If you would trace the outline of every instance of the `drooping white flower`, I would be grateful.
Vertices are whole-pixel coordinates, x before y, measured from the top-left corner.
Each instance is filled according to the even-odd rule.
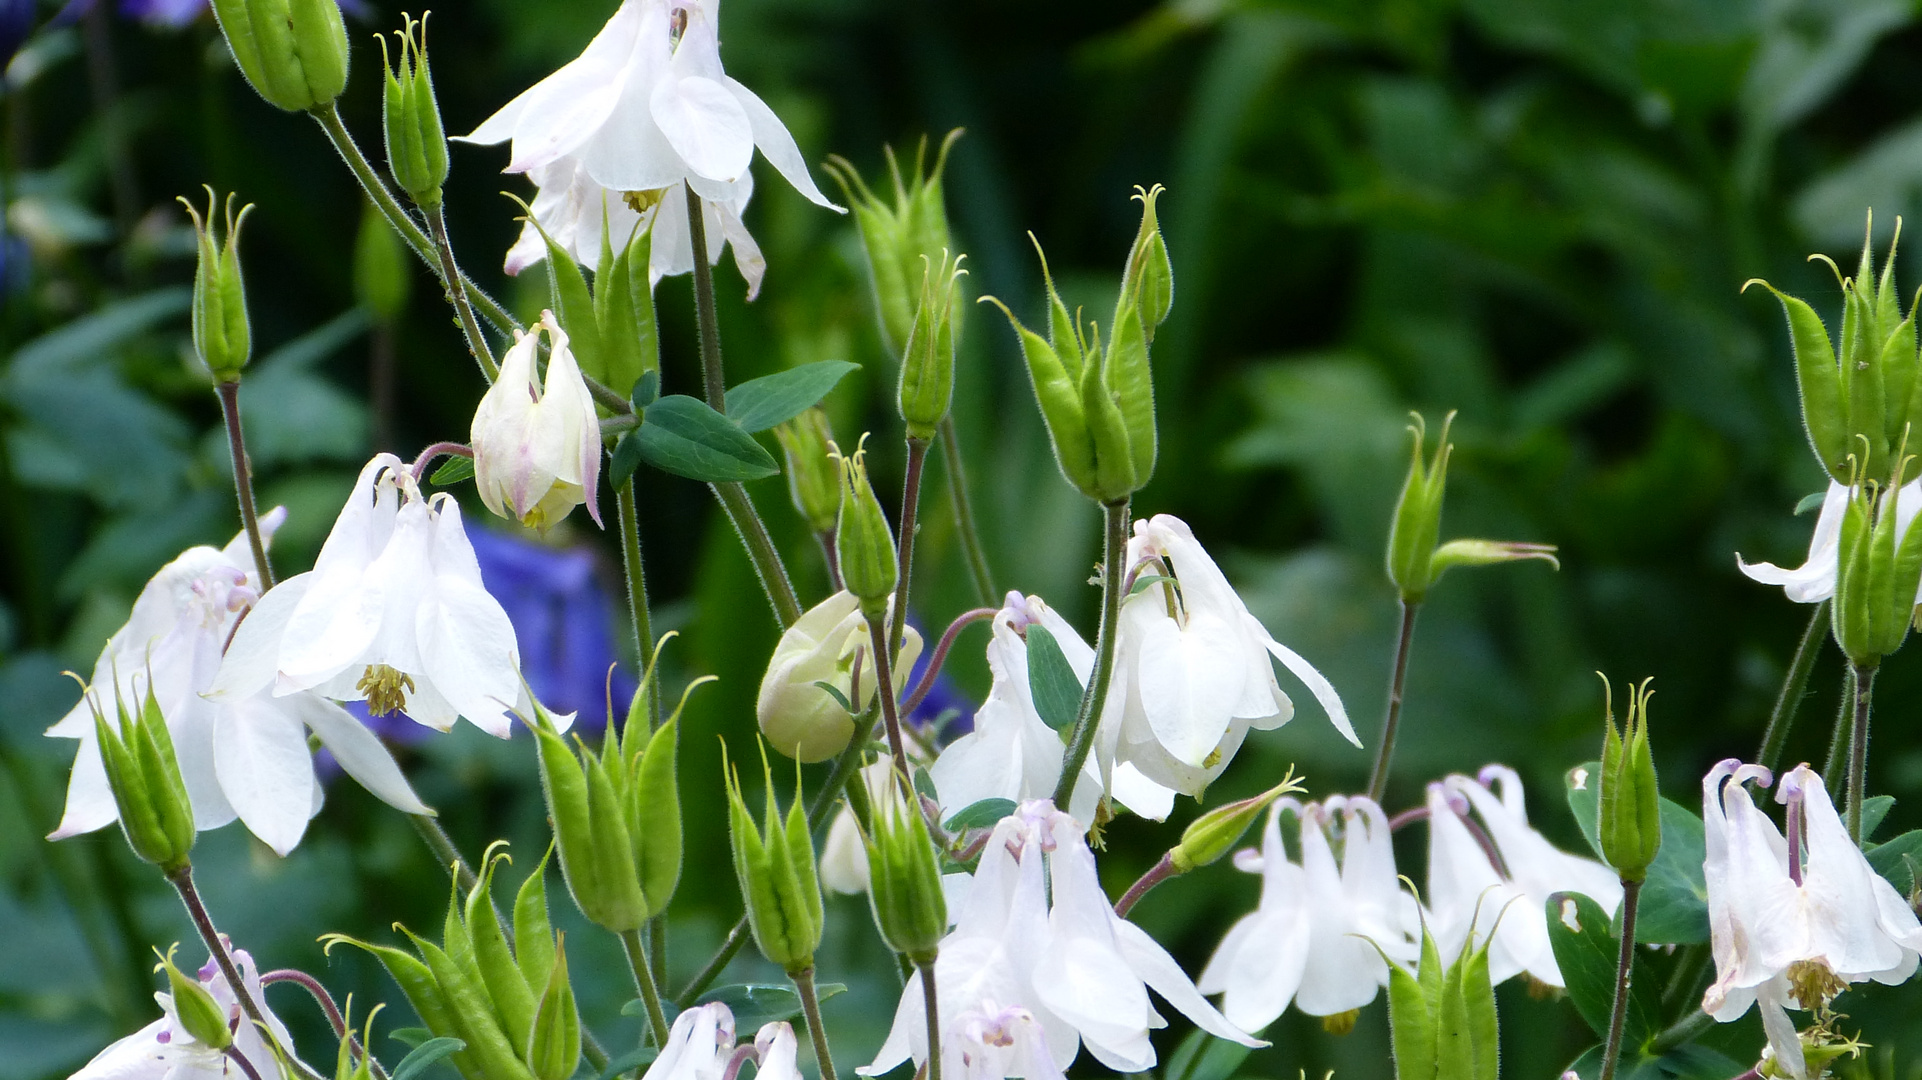
[[[737,1046],[735,1020],[727,1004],[715,1002],[689,1008],[676,1017],[662,1050],[643,1076],[643,1080],[718,1080],[737,1075],[743,1063],[752,1062],[757,1066],[756,1075],[772,1080],[801,1080],[796,1061],[798,1043],[789,1023],[782,1021],[762,1025],[753,1042]]]
[[[63,818],[49,838],[56,840],[104,828],[119,818],[98,747],[90,699],[111,716],[118,700],[136,708],[150,688],[166,722],[199,830],[221,827],[239,817],[255,835],[283,856],[297,845],[322,799],[307,741],[309,732],[318,737],[348,773],[374,794],[407,813],[428,813],[379,739],[336,705],[315,694],[250,692],[211,701],[201,696],[213,682],[234,625],[257,599],[259,580],[244,533],[223,549],[193,547],[160,570],[143,589],[126,623],[109,640],[96,663],[85,697],[45,734],[79,741]],[[262,517],[262,534],[268,541],[286,513],[279,508]]]
[[[584,502],[596,525],[601,524],[597,501],[602,445],[596,408],[563,331],[550,312],[545,311],[531,333],[516,332],[516,342],[503,356],[498,377],[477,406],[471,428],[476,486],[484,503],[495,513],[538,529],[548,528]],[[541,332],[547,332],[551,345],[545,383],[539,379],[535,363]]]
[[[1040,598],[1011,591],[993,621],[993,635],[985,651],[992,681],[988,696],[974,716],[972,731],[947,746],[929,771],[946,816],[984,799],[1005,798],[1018,802],[1050,797],[1059,779],[1065,752],[1062,735],[1046,726],[1035,705],[1030,682],[1026,636],[1028,626],[1037,625],[1051,633],[1078,679],[1085,685],[1093,666],[1094,653],[1072,626]],[[1076,786],[1070,813],[1079,820],[1094,820],[1098,802],[1107,789],[1126,809],[1155,820],[1164,819],[1172,807],[1174,792],[1145,778],[1130,762],[1113,767],[1109,783],[1104,784],[1099,762],[1091,755]],[[1119,707],[1110,707],[1106,714],[1119,718]]]
[[[1115,723],[1104,717],[1103,749],[1116,762],[1131,762],[1146,778],[1184,794],[1197,794],[1228,765],[1250,728],[1269,731],[1291,720],[1295,708],[1275,678],[1270,658],[1277,659],[1309,688],[1340,733],[1359,748],[1360,744],[1332,685],[1301,656],[1274,640],[1248,609],[1184,522],[1167,514],[1136,522],[1125,561],[1131,575],[1155,575],[1174,579],[1155,583],[1123,600],[1114,688],[1123,710]]]
[[[1356,1010],[1372,1002],[1390,974],[1382,955],[1409,966],[1420,957],[1418,902],[1398,883],[1388,820],[1378,805],[1363,796],[1338,797],[1305,806],[1291,799],[1279,800],[1270,810],[1259,857],[1237,859],[1237,866],[1263,875],[1259,907],[1232,927],[1196,983],[1204,994],[1223,994],[1222,1011],[1229,1021],[1247,1031],[1260,1031],[1279,1017],[1291,1001],[1307,1015],[1330,1017]],[[1288,860],[1280,818],[1285,809],[1300,820],[1300,865]],[[1339,824],[1344,843],[1339,869],[1326,830]]]
[[[1492,764],[1481,771],[1479,780],[1457,775],[1428,786],[1429,830],[1429,884],[1425,899],[1432,914],[1431,928],[1443,956],[1455,955],[1472,932],[1479,941],[1494,932],[1489,951],[1490,977],[1496,984],[1523,972],[1544,985],[1561,989],[1565,984],[1547,935],[1546,902],[1552,893],[1564,891],[1585,894],[1612,915],[1623,895],[1618,875],[1600,862],[1562,852],[1528,824],[1522,785],[1514,770]],[[1493,850],[1485,849],[1464,821],[1471,808]],[[1499,783],[1499,795],[1489,789],[1490,782]],[[1500,859],[1500,870],[1491,860],[1491,854]]]
[[[178,1018],[171,994],[161,992],[154,995],[165,1015],[148,1026],[113,1043],[72,1076],[69,1080],[233,1080],[240,1073],[227,1056],[195,1040]],[[262,1078],[281,1076],[280,1066],[265,1037],[245,1015],[228,981],[211,958],[197,973],[198,980],[227,1015],[233,1035],[233,1047]],[[260,1006],[270,1031],[282,1047],[292,1050],[289,1033],[266,1004],[255,963],[247,950],[233,949],[233,956],[249,995]]]
[[[1804,764],[1784,775],[1775,798],[1788,808],[1786,837],[1752,801],[1745,784],[1770,785],[1769,770],[1730,759],[1717,764],[1703,779],[1706,881],[1716,979],[1704,996],[1702,1010],[1721,1022],[1734,1021],[1758,1003],[1776,1060],[1797,1077],[1806,1075],[1801,1045],[1784,1009],[1819,1009],[1846,985],[1867,980],[1896,985],[1914,975],[1922,948],[1922,923],[1893,887],[1871,868],[1838,816],[1819,776]]]
[[[1814,528],[1807,558],[1802,566],[1788,570],[1767,562],[1747,563],[1738,555],[1738,566],[1744,575],[1762,584],[1782,586],[1787,597],[1796,603],[1816,603],[1833,597],[1837,577],[1841,528],[1851,491],[1847,485],[1831,481],[1823,500]],[[1922,509],[1922,478],[1900,487],[1896,495],[1897,535],[1905,535],[1910,523]],[[1917,601],[1922,604],[1922,592]]]
[[[854,715],[845,706],[851,705],[857,714],[871,706],[877,689],[870,628],[860,609],[860,600],[843,589],[813,607],[781,635],[758,690],[756,708],[760,730],[775,749],[802,762],[818,762],[841,752],[855,733]],[[910,626],[905,628],[892,672],[895,691],[922,651],[922,637]],[[822,683],[834,687],[834,694],[822,688]]]
[[[288,579],[262,597],[235,634],[209,695],[217,701],[248,697],[270,688],[277,697],[311,689],[333,700],[365,700],[374,714],[402,711],[420,723],[445,732],[460,716],[502,739],[511,733],[510,709],[533,715],[520,674],[515,630],[501,606],[486,590],[456,502],[446,493],[425,497],[411,473],[393,454],[379,454],[364,467],[312,570]],[[553,718],[564,729],[572,714]]]
[[[1208,1033],[1252,1046],[1265,1045],[1236,1028],[1207,1003],[1172,958],[1142,930],[1117,916],[1100,886],[1081,823],[1042,800],[1027,803],[996,826],[936,962],[936,987],[942,1020],[944,1061],[974,1077],[1055,1077],[1072,1062],[1082,1044],[1104,1065],[1121,1072],[1140,1072],[1156,1064],[1148,1032],[1166,1024],[1148,1001],[1150,988]],[[857,1071],[878,1076],[910,1058],[920,1064],[927,1059],[926,1018],[918,973],[904,990],[890,1034],[872,1064]]]

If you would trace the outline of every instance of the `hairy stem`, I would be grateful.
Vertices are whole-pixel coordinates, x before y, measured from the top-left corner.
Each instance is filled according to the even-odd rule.
[[[944,632],[932,653],[920,679],[911,692],[903,699],[901,707],[903,712],[912,713],[930,693],[960,632],[975,622],[993,618],[998,613],[998,609],[985,607],[970,610],[957,617]]]
[[[1851,666],[1854,672],[1853,719],[1851,725],[1851,743],[1848,778],[1848,823],[1851,838],[1859,848],[1862,841],[1862,812],[1866,796],[1865,781],[1873,689],[1877,667],[1856,664]]]
[[[654,643],[639,532],[637,503],[632,478],[616,491],[618,519],[629,610],[636,634],[640,674],[644,680],[643,691],[646,695],[646,713],[651,729],[660,726],[660,704],[658,688],[653,680],[647,678],[654,664]]]
[[[927,1069],[928,1080],[941,1080],[940,1016],[935,963],[931,960],[917,964],[922,977],[928,1048]]]
[[[814,969],[810,967],[789,974],[801,1000],[810,1038],[814,1046],[819,1069],[820,1080],[837,1080],[825,1031],[821,1019],[814,977]]]
[[[693,261],[693,275],[704,395],[706,403],[717,412],[725,412],[725,383],[712,269],[708,261],[703,202],[690,187],[685,187],[684,191]]]
[[[275,1042],[272,1029],[267,1026],[264,1011],[246,985],[225,941],[215,927],[193,881],[191,864],[167,872],[168,881],[173,884],[203,942],[219,968],[249,1021],[255,1024],[265,1040]],[[303,1067],[301,1075],[309,1080],[320,1080],[317,1074]],[[291,1049],[283,1047],[291,1061]]]
[[[223,1052],[224,1056],[235,1063],[249,1080],[262,1080],[256,1068],[243,1056],[236,1045],[229,1045]]]
[[[829,529],[816,533],[815,538],[821,549],[824,561],[829,577],[831,591],[839,592],[843,587],[836,546],[837,529],[831,526]]]
[[[1853,665],[1845,663],[1842,691],[1838,706],[1838,712],[1829,750],[1822,774],[1825,788],[1832,792],[1840,789],[1845,781],[1853,725],[1856,690],[1856,673]]]
[[[929,441],[910,436],[906,439],[907,461],[900,515],[899,537],[897,544],[897,579],[888,631],[888,648],[884,656],[893,657],[898,653],[905,629],[910,594],[919,499]]]
[[[1652,1055],[1659,1056],[1691,1041],[1715,1025],[1714,1019],[1697,1008],[1659,1034],[1650,1044],[1649,1050]]]
[[[1811,672],[1827,637],[1830,601],[1825,599],[1815,606],[1791,662],[1773,710],[1755,761],[1766,768],[1774,770],[1805,696]]]
[[[456,312],[471,355],[479,365],[490,384],[498,375],[498,366],[462,285],[465,280],[458,267],[447,231],[442,207],[437,205],[425,213],[440,266],[440,276],[445,288],[445,298]]]
[[[1601,1080],[1613,1080],[1620,1055],[1629,998],[1635,943],[1635,926],[1641,881],[1623,880],[1622,927],[1610,1027],[1600,1071]]]
[[[989,606],[996,605],[999,599],[973,513],[964,460],[958,442],[955,423],[951,414],[943,418],[940,427],[940,438],[948,481],[950,499],[957,526],[957,532],[965,554],[980,603]]]
[[[252,483],[251,463],[246,450],[239,401],[239,381],[217,383],[218,396],[221,403],[233,468],[239,511],[258,573],[262,593],[273,588],[276,581],[260,528]]]
[[[1055,806],[1065,812],[1091,749],[1108,693],[1115,661],[1119,612],[1123,591],[1121,583],[1129,519],[1129,501],[1125,499],[1104,505],[1104,555],[1101,571],[1102,586],[1101,615],[1095,665],[1079,709],[1053,799]]]
[[[479,879],[454,844],[451,838],[435,817],[419,814],[408,814],[410,821],[442,868],[448,870],[454,877],[463,893],[471,891]]]
[[[1405,677],[1420,600],[1410,600],[1405,596],[1400,599],[1400,626],[1396,653],[1390,681],[1382,736],[1368,786],[1369,797],[1378,804],[1383,797],[1392,761],[1403,704]]]
[[[906,754],[899,716],[899,708],[894,696],[891,653],[885,651],[887,643],[878,613],[869,613],[867,618],[871,646],[876,656],[874,667],[877,685],[877,695],[895,767],[900,774],[902,781],[910,784],[913,777]]]
[[[621,931],[620,936],[631,970],[644,1002],[657,1047],[665,1047],[669,1029],[654,975],[649,966],[645,945],[638,930]]]
[[[1151,890],[1164,881],[1177,875],[1177,871],[1172,860],[1172,853],[1165,853],[1160,860],[1137,880],[1114,905],[1115,914],[1119,917],[1125,918],[1134,905]]]
[[[367,1052],[354,1032],[347,1027],[345,1019],[328,991],[318,980],[304,972],[294,969],[282,969],[262,974],[260,978],[263,987],[282,982],[290,982],[305,988],[323,1010],[338,1038],[347,1042],[352,1053],[367,1062],[373,1076],[378,1080],[388,1080],[388,1073],[377,1059]]]
[[[748,555],[781,629],[785,629],[800,618],[801,608],[782,559],[743,485],[737,482],[723,482],[710,485]]]

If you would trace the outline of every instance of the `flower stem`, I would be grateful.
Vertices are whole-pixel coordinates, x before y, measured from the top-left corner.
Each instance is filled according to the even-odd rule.
[[[929,441],[909,436],[906,440],[906,469],[901,507],[897,551],[898,567],[892,614],[889,620],[887,658],[898,654],[905,629],[913,567],[913,556],[917,525],[918,506]]]
[[[619,934],[637,986],[641,993],[654,1036],[654,1045],[664,1048],[669,1030],[656,982],[647,960],[646,947],[638,930],[625,930]]]
[[[408,468],[417,484],[426,479],[428,470],[434,461],[443,456],[464,458],[472,461],[475,455],[472,447],[456,442],[441,442],[428,445]]]
[[[477,881],[474,872],[454,844],[451,838],[435,817],[422,814],[408,814],[409,820],[435,857],[442,868],[447,870],[453,875],[463,892],[472,891]]]
[[[1853,728],[1856,675],[1853,665],[1845,663],[1842,692],[1839,700],[1837,717],[1822,775],[1825,788],[1830,791],[1839,790],[1844,782],[1848,752],[1851,742]]]
[[[1405,678],[1420,601],[1403,596],[1400,601],[1400,627],[1397,647],[1390,683],[1382,736],[1368,786],[1369,798],[1377,803],[1383,798],[1394,751],[1403,704]]]
[[[1160,883],[1178,874],[1172,859],[1172,853],[1164,853],[1160,860],[1134,883],[1114,905],[1115,914],[1124,919],[1139,900]]]
[[[748,554],[760,582],[773,610],[779,627],[784,630],[800,618],[801,608],[782,559],[743,485],[737,481],[710,484]]]
[[[249,1080],[262,1080],[256,1068],[242,1055],[237,1046],[229,1045],[223,1052],[224,1056],[236,1063]]]
[[[304,972],[294,969],[282,969],[262,974],[260,978],[263,987],[281,982],[292,982],[306,989],[323,1010],[338,1038],[347,1042],[352,1053],[366,1061],[377,1080],[388,1080],[388,1074],[380,1062],[363,1047],[355,1033],[347,1028],[345,1020],[332,996],[318,980]]]
[[[874,666],[877,685],[877,694],[894,764],[903,781],[911,783],[913,775],[906,755],[898,708],[892,683],[892,653],[887,651],[886,633],[878,617],[871,615],[867,619],[870,636],[870,642],[876,658]]]
[[[227,433],[240,515],[249,543],[263,593],[274,587],[276,581],[260,528],[252,483],[251,463],[245,446],[239,399],[240,382],[236,380],[218,382],[217,387]]]
[[[1865,800],[1866,765],[1873,690],[1877,667],[1854,664],[1852,668],[1854,672],[1853,720],[1851,726],[1851,747],[1849,760],[1848,791],[1849,830],[1851,838],[1859,848],[1862,841],[1862,813]]]
[[[909,694],[903,698],[901,708],[905,712],[912,713],[930,693],[960,632],[975,622],[993,618],[998,612],[997,608],[985,607],[966,611],[956,618],[944,632],[931,655],[920,680]]]
[[[271,1029],[267,1026],[264,1012],[244,982],[225,941],[215,927],[194,883],[191,864],[186,864],[175,870],[167,872],[167,878],[174,886],[189,914],[191,920],[247,1017],[270,1043],[276,1042]],[[316,1073],[303,1067],[302,1075],[311,1080],[320,1080]]]
[[[815,1049],[819,1070],[820,1080],[837,1080],[825,1031],[821,1020],[813,967],[788,973],[800,997],[810,1037]]]
[[[440,276],[445,288],[445,297],[458,316],[470,352],[490,384],[498,375],[498,366],[476,318],[465,291],[460,286],[465,280],[458,267],[447,231],[442,206],[436,205],[425,214],[440,266]]]
[[[836,546],[837,529],[831,526],[829,529],[816,533],[815,537],[821,549],[824,561],[829,577],[831,590],[838,593],[843,587]]]
[[[935,964],[932,960],[918,964],[918,969],[922,977],[928,1049],[927,1068],[927,1080],[941,1080],[941,1058],[939,1004],[936,977]]]
[[[1622,927],[1612,1011],[1609,1032],[1600,1071],[1600,1080],[1613,1080],[1620,1056],[1630,989],[1635,942],[1635,926],[1641,881],[1623,880]]]
[[[956,521],[957,530],[981,604],[991,606],[997,604],[999,599],[973,513],[964,460],[958,444],[956,424],[951,413],[941,421],[940,434],[951,502]]]
[[[1830,601],[1825,599],[1816,605],[1792,659],[1755,761],[1769,770],[1774,769],[1796,718],[1815,662],[1827,637]]]
[[[638,527],[638,511],[632,478],[616,492],[618,518],[629,609],[637,640],[639,672],[645,681],[646,706],[650,729],[658,727],[660,721],[659,694],[653,680],[647,678],[654,665],[654,643]]]
[[[1102,581],[1101,616],[1094,669],[1080,706],[1064,760],[1063,769],[1052,798],[1055,806],[1065,812],[1092,747],[1113,674],[1117,644],[1119,609],[1122,598],[1121,578],[1125,556],[1130,503],[1125,499],[1104,505],[1104,555],[1101,571]]]
[[[693,276],[705,402],[717,412],[725,412],[725,380],[712,269],[708,261],[703,202],[690,187],[683,185],[693,260]]]

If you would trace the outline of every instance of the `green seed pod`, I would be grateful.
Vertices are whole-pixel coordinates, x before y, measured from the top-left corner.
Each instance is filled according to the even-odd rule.
[[[1898,516],[1893,490],[1874,483],[1856,483],[1843,516],[1839,546],[1836,588],[1832,611],[1835,638],[1845,655],[1858,667],[1873,668],[1903,645],[1916,611],[1915,598],[1922,581],[1922,529],[1912,527],[1898,535]],[[1899,461],[1905,471],[1913,459],[1904,455]]]
[[[551,928],[545,890],[545,867],[554,850],[551,845],[540,862],[527,877],[517,893],[513,915],[516,949],[516,961],[529,988],[546,985],[555,962],[554,933]]]
[[[871,831],[864,839],[870,877],[869,897],[876,924],[888,945],[917,965],[932,963],[947,929],[948,918],[939,860],[920,807],[911,805],[905,789],[908,782],[891,769],[885,792],[870,814]]]
[[[955,306],[959,280],[966,272],[960,268],[960,259],[943,250],[936,261],[924,259],[919,299],[903,350],[897,399],[909,439],[931,440],[950,410],[954,379],[955,343]]]
[[[1437,1077],[1440,1052],[1440,1013],[1443,979],[1443,970],[1437,946],[1424,921],[1422,927],[1421,952],[1417,971],[1410,972],[1397,963],[1389,960],[1390,978],[1388,990],[1392,1050],[1397,1080],[1433,1080]]]
[[[232,54],[250,84],[269,103],[289,112],[310,110],[333,103],[347,83],[349,61],[345,24],[336,0],[213,0],[213,9]]]
[[[634,858],[647,911],[658,913],[666,910],[679,881],[683,858],[681,813],[676,768],[678,741],[678,718],[669,718],[641,744],[637,735],[635,748],[627,752],[626,800],[629,834],[635,846]],[[645,723],[628,727],[629,733],[645,733]]]
[[[135,854],[171,875],[187,866],[196,837],[191,803],[178,767],[169,729],[152,691],[150,678],[144,701],[132,711],[116,696],[117,723],[109,723],[96,701],[89,699],[94,715],[96,740],[124,834]]]
[[[775,428],[774,433],[783,450],[791,500],[811,531],[818,535],[830,534],[836,526],[842,503],[842,481],[840,469],[830,457],[830,449],[834,444],[832,431],[826,412],[816,405]]]
[[[1625,730],[1618,730],[1612,711],[1612,693],[1605,717],[1605,731],[1599,792],[1598,831],[1604,857],[1625,882],[1643,882],[1662,844],[1659,797],[1648,732],[1647,704],[1652,695],[1648,680],[1632,689]]]
[[[832,445],[829,453],[839,461],[843,475],[842,503],[836,533],[837,555],[845,589],[862,601],[863,611],[871,614],[883,611],[897,584],[897,558],[893,535],[867,477],[863,450],[859,446],[853,456],[844,456]]]
[[[554,729],[545,712],[537,707],[535,733],[543,790],[553,825],[563,876],[578,907],[589,920],[618,933],[642,926],[648,914],[640,890],[622,807],[605,764],[584,750],[577,756]]]
[[[1425,462],[1423,458],[1425,422],[1419,413],[1413,414],[1414,422],[1408,429],[1414,437],[1411,464],[1391,522],[1387,560],[1388,574],[1406,602],[1419,602],[1436,579],[1431,563],[1438,541],[1439,525],[1445,493],[1447,467],[1452,450],[1448,435],[1455,415],[1452,411],[1446,416],[1434,456]]]
[[[1150,189],[1137,188],[1135,198],[1143,204],[1142,219],[1123,276],[1121,306],[1136,305],[1146,341],[1151,344],[1155,330],[1167,317],[1171,310],[1174,292],[1172,264],[1158,224],[1156,202],[1165,189],[1159,183]],[[1115,325],[1120,326],[1124,322],[1118,309]]]
[[[893,185],[893,205],[882,202],[868,187],[848,160],[831,156],[827,167],[841,185],[858,226],[871,271],[884,345],[890,352],[903,353],[911,335],[917,292],[915,285],[923,276],[923,259],[936,264],[953,248],[945,209],[943,179],[948,153],[963,132],[955,128],[941,143],[931,170],[923,172],[928,140],[921,139],[910,176],[905,180],[891,146],[885,149]]]
[[[438,1037],[461,1038],[460,1027],[453,1008],[433,973],[423,961],[397,948],[365,942],[343,934],[328,934],[320,938],[324,953],[330,953],[335,944],[347,944],[366,952],[378,959],[402,991],[410,1005],[431,1033]],[[448,1059],[465,1080],[483,1080],[484,1072],[472,1047],[454,1053]]]
[[[492,1080],[532,1080],[521,1056],[515,1053],[483,984],[441,947],[401,927],[413,943],[440,990],[455,1028],[454,1036],[464,1041],[483,1075]]]
[[[235,195],[230,194],[225,207],[225,244],[216,237],[218,199],[211,187],[206,188],[209,200],[205,219],[184,197],[178,199],[191,216],[197,238],[198,258],[193,289],[192,334],[197,355],[218,382],[237,382],[251,355],[251,334],[238,243],[243,222],[254,207],[250,204],[234,212]]]
[[[536,1080],[568,1080],[579,1065],[583,1041],[576,1000],[569,979],[563,935],[554,944],[554,963],[533,1016],[526,1064]]]
[[[355,296],[379,324],[392,324],[404,313],[412,292],[411,259],[399,235],[370,201],[365,204],[354,251],[353,280]]]
[[[1488,952],[1493,933],[1476,949],[1472,933],[1454,964],[1444,974],[1438,1018],[1437,1080],[1497,1080],[1499,1069],[1499,1043],[1495,999],[1488,966]]]
[[[384,34],[380,38],[383,54],[384,92],[384,131],[390,171],[397,185],[418,205],[429,210],[439,206],[449,168],[446,139],[430,73],[423,16],[419,21],[405,15],[404,29],[395,35],[399,39],[398,62],[392,64]]]
[[[166,972],[175,1013],[182,1026],[193,1039],[215,1052],[225,1050],[233,1041],[225,1012],[200,982],[182,973],[172,960],[179,946],[176,942],[165,954],[155,953],[161,960],[153,970]]]
[[[821,937],[824,915],[810,831],[798,799],[782,822],[763,747],[763,759],[766,794],[763,826],[757,827],[743,800],[737,771],[727,760],[723,746],[733,863],[746,906],[753,937],[764,956],[791,974],[810,969]]]
[[[1167,854],[1176,874],[1183,874],[1218,861],[1235,846],[1253,823],[1275,800],[1286,794],[1303,791],[1290,774],[1278,785],[1254,797],[1218,807],[1203,814],[1186,828],[1179,843]]]
[[[535,1007],[535,991],[521,970],[502,930],[491,896],[491,878],[495,868],[506,855],[489,852],[475,885],[466,898],[463,915],[465,935],[470,943],[475,968],[516,1051],[525,1054]]]

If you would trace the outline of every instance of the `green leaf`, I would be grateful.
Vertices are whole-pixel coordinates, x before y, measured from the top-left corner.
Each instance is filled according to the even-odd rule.
[[[659,1055],[659,1047],[645,1046],[611,1059],[599,1076],[599,1080],[611,1080],[618,1075],[652,1063]]]
[[[424,1027],[405,1027],[391,1030],[389,1037],[416,1048],[433,1038],[431,1031]]]
[[[453,1037],[436,1037],[420,1043],[391,1071],[391,1080],[411,1080],[448,1056],[464,1049],[466,1044],[461,1040]]]
[[[1609,917],[1595,900],[1578,893],[1558,892],[1551,895],[1545,905],[1549,934],[1556,961],[1564,978],[1568,995],[1578,1012],[1599,1037],[1606,1037],[1611,1017],[1620,941],[1611,934]],[[1660,1012],[1655,976],[1637,950],[1624,1031],[1624,1046],[1638,1047],[1659,1030]]]
[[[1865,841],[1869,840],[1886,817],[1896,801],[1892,795],[1878,795],[1866,799],[1862,805],[1862,836]]]
[[[860,365],[844,361],[824,361],[804,365],[743,383],[727,391],[724,403],[728,417],[749,433],[767,430],[790,419],[816,404],[849,373],[857,369]]]
[[[1826,491],[1818,491],[1805,496],[1798,502],[1793,512],[1795,516],[1800,516],[1821,506],[1826,497]]]
[[[472,478],[475,474],[473,459],[461,456],[453,456],[435,470],[430,479],[432,485],[442,487],[452,486],[462,481]]]
[[[1866,858],[1873,869],[1887,880],[1906,898],[1915,885],[1913,866],[1917,862],[1922,862],[1922,830],[1912,830],[1871,848],[1866,853]],[[1865,817],[1869,806],[1864,804]]]
[[[1178,584],[1174,578],[1162,575],[1147,574],[1139,576],[1130,588],[1128,595],[1132,597],[1157,584],[1166,583],[1172,587]]]
[[[1018,806],[1013,800],[1002,798],[987,798],[975,802],[959,811],[945,822],[944,827],[951,832],[972,828],[991,826],[1014,812]]]
[[[696,1004],[725,1003],[734,1015],[737,1032],[753,1032],[768,1023],[794,1019],[802,1014],[802,1006],[798,995],[791,987],[775,984],[732,984],[713,989],[699,998]],[[822,983],[816,986],[817,1000],[824,1001],[847,990],[846,984]]]
[[[1705,859],[1704,827],[1698,815],[1665,797],[1659,803],[1663,843],[1654,863],[1650,866],[1639,907],[1636,937],[1640,944],[1695,944],[1709,941],[1709,933],[1703,864]],[[1601,854],[1597,830],[1600,763],[1590,762],[1569,771],[1565,779],[1568,804],[1582,832],[1599,858]]]
[[[1083,693],[1082,685],[1053,635],[1042,626],[1035,624],[1027,628],[1029,683],[1037,712],[1044,723],[1054,731],[1065,731],[1073,725],[1078,714]]]
[[[638,378],[633,387],[630,399],[636,413],[655,403],[659,399],[660,377],[658,370],[650,370],[645,372]]]
[[[916,793],[921,796],[934,801],[938,804],[938,796],[935,785],[926,767],[916,767],[913,779],[913,786]]]
[[[823,680],[817,680],[812,684],[827,693],[839,704],[844,711],[851,713],[856,712],[844,693],[832,684]]]
[[[1251,1053],[1250,1048],[1216,1037],[1197,1029],[1184,1038],[1172,1055],[1164,1073],[1167,1080],[1227,1080],[1235,1074]]]
[[[627,483],[638,469],[643,460],[643,454],[640,442],[637,437],[638,429],[629,432],[619,440],[611,457],[609,468],[609,482],[612,487],[618,488]]]
[[[779,468],[765,449],[740,426],[693,397],[671,394],[645,408],[642,425],[629,436],[636,444],[640,458],[658,469],[694,480],[713,483],[746,481],[779,474]]]

